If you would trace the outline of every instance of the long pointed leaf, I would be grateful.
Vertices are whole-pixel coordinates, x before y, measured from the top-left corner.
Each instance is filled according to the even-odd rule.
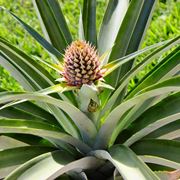
[[[6,108],[0,111],[0,117],[10,118],[15,119],[27,119],[32,120],[43,121],[47,121],[44,119],[39,118],[41,117],[34,116],[34,115],[23,111],[12,107],[7,107],[9,108]],[[52,122],[53,124],[53,121]]]
[[[149,163],[158,164],[160,165],[169,167],[175,169],[180,169],[180,163],[177,163],[166,159],[154,156],[145,155],[143,156],[139,156],[144,162]]]
[[[133,139],[137,137],[136,135],[140,134],[144,136],[141,137],[143,137],[150,133],[155,128],[159,129],[158,127],[158,123],[164,126],[168,120],[169,118],[170,122],[168,124],[171,122],[170,118],[174,119],[174,117],[177,121],[179,119],[178,116],[179,117],[178,113],[180,113],[180,108],[179,110],[180,104],[180,93],[176,93],[176,94],[171,95],[166,98],[146,111],[133,123],[129,129],[127,129],[129,137],[130,136],[132,137],[126,141],[126,145],[131,141],[130,145],[133,141],[129,140],[132,139]],[[175,117],[177,115],[177,120]],[[163,113],[160,112],[164,111],[163,112]],[[156,123],[157,121],[157,125]]]
[[[115,45],[113,49],[112,50],[109,60],[109,62],[113,61],[113,59],[117,59],[122,57],[135,51],[138,49],[142,40],[146,30],[149,23],[148,23],[151,17],[152,12],[154,8],[156,0],[147,1],[143,0],[138,0],[140,1],[130,1],[130,4],[122,23],[115,41]],[[119,82],[124,76],[132,68],[133,62],[134,61],[130,61],[123,65],[113,72],[110,76],[106,77],[107,82],[114,87],[118,87],[121,82],[119,83]],[[126,92],[127,86],[125,86],[118,96],[117,102],[121,102]],[[109,97],[111,93],[111,91],[105,91],[105,97]],[[114,81],[111,80],[113,79]]]
[[[98,41],[98,49],[101,56],[102,54],[113,46],[114,42],[120,27],[123,19],[127,10],[129,4],[129,0],[117,0],[119,1],[114,0],[110,0],[107,7],[103,20],[100,31]]]
[[[56,106],[57,107],[58,107],[68,114],[77,126],[79,129],[84,140],[86,140],[95,136],[97,130],[96,129],[96,128],[90,119],[83,113],[81,111],[71,104],[64,101],[59,100],[46,95],[43,95],[39,93],[12,93],[10,94],[8,96],[8,94],[1,96],[0,101],[0,103],[3,103],[15,100],[21,100],[25,99],[30,100],[36,100],[36,101],[48,103]]]
[[[58,177],[64,173],[68,172],[69,171],[75,171],[79,172],[79,170],[86,170],[90,169],[89,170],[97,168],[103,163],[103,161],[96,158],[94,157],[88,156],[86,157],[85,157],[70,163],[65,166],[61,168],[53,174],[47,179],[51,180],[49,179],[54,179]]]
[[[51,143],[51,142],[45,139],[44,139],[41,137],[29,134],[21,134],[12,133],[8,134],[4,134],[4,135],[6,138],[10,138],[21,143],[21,144],[25,144],[23,146],[29,145],[32,146],[39,146],[52,147],[56,147],[56,145]],[[16,145],[12,147],[12,148],[16,147]],[[12,118],[11,120],[13,120]]]
[[[137,51],[131,54],[125,56],[121,58],[114,60],[111,62],[103,66],[104,70],[105,68],[106,70],[104,77],[108,75],[118,68],[119,67],[133,59],[138,56],[155,48],[159,47],[169,42],[169,40],[166,41],[158,43],[155,44],[147,47],[143,49]]]
[[[56,56],[56,57],[60,59],[61,57],[62,59],[62,54],[54,47],[39,34],[32,28],[30,26],[23,22],[23,21],[10,11],[9,11],[3,7],[0,7],[0,9],[4,10],[5,11],[9,14],[12,15],[13,18],[18,22],[19,22],[22,27],[34,38],[49,52]]]
[[[83,19],[83,24],[85,36],[86,41],[88,41],[94,45],[96,46],[97,37],[96,36],[96,0],[84,0],[83,5],[83,15],[82,13]]]
[[[150,89],[154,89],[153,88],[155,89],[151,91],[148,91],[125,102],[115,108],[109,115],[106,119],[104,125],[102,125],[101,129],[100,129],[95,142],[95,147],[105,147],[109,144],[110,145],[114,142],[117,136],[123,129],[126,125],[130,123],[131,122],[123,121],[123,119],[120,123],[119,121],[123,114],[140,102],[145,101],[153,97],[155,97],[159,95],[169,93],[173,91],[178,91],[180,88],[180,77],[178,78],[173,78],[169,80],[163,82],[153,86],[152,85]]]
[[[128,148],[122,145],[116,145],[109,149],[109,154],[107,151],[99,150],[92,152],[96,157],[109,160],[116,168],[122,176],[124,179],[131,180],[137,179],[148,180],[158,180],[158,178],[148,167],[145,163],[138,158],[134,152],[133,152]]]
[[[127,73],[119,83],[119,84],[118,88],[114,91],[112,95],[108,101],[108,102],[103,109],[101,113],[101,117],[114,106],[117,106],[122,100],[120,96],[119,96],[120,94],[127,85],[131,78],[132,78],[141,70],[149,63],[155,58],[161,54],[175,45],[178,45],[176,44],[180,43],[180,37],[178,36],[162,47],[157,50],[153,52],[149,55],[140,63]],[[115,104],[116,103],[118,104]]]
[[[74,160],[74,158],[69,155],[67,155],[67,153],[60,151],[55,151],[55,152],[43,154],[44,155],[38,156],[38,157],[31,160],[21,166],[16,170],[9,175],[6,179],[6,180],[10,180],[20,178],[28,180],[29,179],[36,179],[41,180],[48,179],[48,178],[51,174],[52,173],[57,171],[57,169],[63,167],[65,164],[70,162]],[[49,168],[50,167],[52,168]]]
[[[137,50],[139,46],[146,28],[148,20],[150,16],[152,10],[155,3],[155,0],[148,1],[141,0],[137,1],[131,1],[128,9],[121,26],[116,39],[115,41],[115,45],[112,50],[109,61],[116,59],[131,53]],[[123,76],[127,72],[131,69],[132,65],[132,61],[128,63],[118,70],[114,72],[113,73],[107,80],[112,86],[116,86],[118,82]],[[112,79],[116,80],[113,82],[110,80]]]
[[[54,84],[53,79],[49,74],[49,73],[45,71],[43,67],[41,67],[38,63],[21,51],[3,39],[0,39],[0,44],[1,50],[3,53],[2,55],[0,51],[0,61],[2,65],[3,66],[11,72],[14,77],[15,78],[20,82],[23,87],[30,91],[40,90],[50,86]],[[51,105],[52,106],[46,106],[46,103],[44,108],[50,110],[56,118],[57,120],[67,132],[71,134],[75,137],[79,136],[76,128],[72,122],[65,115],[62,111],[55,107]],[[60,95],[62,99],[67,100],[69,99],[65,96],[66,95],[60,94],[58,95]],[[54,97],[58,97],[57,95]],[[72,92],[71,95],[73,96]]]
[[[0,47],[2,54],[3,52],[2,56],[7,59],[7,61],[1,60],[1,65],[5,67],[8,71],[9,67],[8,64],[10,64],[16,68],[22,75],[29,79],[29,83],[33,86],[35,90],[39,90],[39,89],[48,87],[48,86],[53,84],[53,82],[54,78],[42,67],[34,60],[30,57],[11,44],[5,40],[0,38]],[[14,77],[17,79],[19,74],[16,74],[18,75]],[[21,85],[23,86],[24,84],[22,83]],[[14,71],[9,71],[12,72]]]
[[[43,153],[45,153],[49,151],[53,151],[56,149],[51,147],[35,146],[26,146],[24,147],[18,147],[9,149],[1,150],[0,153],[0,168],[9,167],[9,166],[18,165],[23,163],[30,159]]]
[[[146,77],[144,77],[142,81],[127,95],[126,99],[128,99],[132,97],[136,94],[141,90],[146,87],[151,85],[161,80],[163,80],[167,78],[172,76],[178,72],[180,68],[179,63],[180,63],[179,58],[180,60],[180,47],[178,47],[166,57],[154,68],[148,73]]]
[[[79,39],[84,41],[85,39],[85,35],[84,30],[83,21],[81,9],[80,8],[79,22],[78,35],[79,33]]]
[[[0,149],[1,151],[7,149],[14,148],[18,147],[27,146],[28,144],[15,139],[4,135],[0,135]]]
[[[124,144],[124,145],[129,146],[133,144],[135,142],[139,140],[150,133],[161,127],[170,123],[178,120],[180,116],[180,113],[175,114],[170,116],[165,117],[167,118],[161,119],[149,125],[140,131],[135,134],[127,140]]]
[[[178,132],[180,128],[180,120],[176,121],[160,128],[146,136],[145,139],[165,139],[163,138],[173,140],[175,139],[179,139],[177,138],[180,137],[180,133],[178,133]],[[175,133],[176,131],[175,137],[171,136],[170,137],[171,133]]]
[[[171,132],[165,134],[157,138],[160,139],[164,139],[171,140],[180,138],[180,129],[176,130],[175,130]]]
[[[26,102],[18,104],[17,104],[13,106],[15,109],[19,110],[32,114],[37,117],[43,119],[47,120],[49,122],[54,123],[59,125],[59,123],[57,123],[57,121],[53,115],[43,109],[31,102]]]
[[[76,161],[74,161],[75,159],[67,154],[67,153],[60,151],[56,151],[51,153],[47,153],[31,160],[23,165],[12,173],[12,174],[7,177],[7,180],[15,179],[18,177],[26,179],[32,179],[30,178],[41,180],[48,179],[48,180],[57,178],[58,177],[64,173],[66,173],[69,171],[78,171],[78,169],[88,169],[92,168],[97,167],[98,164],[100,160],[97,159],[93,157],[86,157]],[[50,166],[51,168],[48,167]]]
[[[68,144],[70,144],[78,148],[83,152],[87,152],[90,148],[82,142],[75,138],[74,138],[67,134],[63,132],[61,132],[61,129],[53,126],[47,123],[38,122],[36,121],[13,119],[0,119],[0,133],[15,133],[26,134],[30,134],[42,137],[46,139],[53,139],[58,141],[56,141],[60,147],[63,146],[62,142],[64,142]],[[59,144],[58,142],[59,140]]]
[[[55,150],[54,148],[45,147],[35,146],[27,146],[25,147],[19,147],[11,149],[3,150],[0,153],[0,178],[4,178],[5,177],[11,172],[18,166],[27,161],[43,153],[49,152]]]
[[[180,163],[180,142],[176,141],[168,140],[155,140],[151,139],[153,140],[144,140],[137,142],[133,145],[131,147],[136,154],[141,155],[150,155],[164,158],[175,162]]]
[[[67,44],[71,43],[72,39],[71,35],[67,26],[65,19],[63,15],[59,4],[57,0],[52,0],[54,1],[48,0],[33,0],[33,3],[37,12],[39,19],[40,20],[42,29],[45,35],[47,40],[51,40],[50,41],[54,47],[58,49],[60,52],[64,54],[64,50],[66,49],[67,45]]]
[[[104,77],[108,76],[108,75],[121,66],[126,63],[131,61],[136,57],[148,51],[153,49],[154,48],[160,47],[160,46],[165,44],[169,42],[169,40],[167,41],[161,42],[137,51],[131,54],[125,56],[121,58],[114,60],[111,62],[103,66],[103,67],[105,71]],[[102,93],[101,94],[102,98],[101,98],[103,106],[105,104],[105,106],[104,108],[115,101],[119,103],[122,101],[122,97],[118,95],[117,97],[112,100],[112,98],[110,98],[109,102],[108,100],[111,93],[110,91],[106,91],[106,90]],[[108,110],[106,109],[101,112],[100,117],[104,115],[104,111],[107,111],[111,109],[112,108],[108,108]],[[123,81],[124,80],[126,80],[124,77],[121,82],[119,84],[117,90],[121,84],[124,88]],[[128,85],[129,79],[125,76],[127,79],[126,86]],[[120,89],[121,91],[120,90],[119,94],[123,91]],[[145,61],[146,61],[146,59],[142,60]],[[116,93],[117,91],[113,92]],[[107,105],[106,103],[107,100]]]
[[[34,87],[28,82],[26,77],[24,76],[23,75],[18,69],[8,62],[9,60],[9,58],[0,52],[0,59],[1,65],[7,69],[9,71],[10,71],[12,76],[15,77],[18,82],[23,85],[24,88],[29,90],[32,91],[34,90]]]
[[[157,69],[155,66],[154,71],[150,72],[150,73],[146,79],[141,83],[140,82],[140,87],[138,84],[136,91],[135,90],[133,95],[131,92],[129,97],[129,94],[126,99],[126,100],[132,97],[137,93],[138,94],[142,89],[160,81],[164,80],[175,75],[179,71],[180,67],[179,59],[180,57],[180,50],[178,53],[175,48],[175,54],[176,55],[172,56],[174,53],[173,51],[169,56],[162,60],[162,62],[158,65]],[[127,119],[131,119],[132,122],[140,116],[144,111],[152,106],[155,102],[159,101],[163,98],[162,96],[158,96],[142,103],[141,103],[137,106],[131,110],[125,118]]]

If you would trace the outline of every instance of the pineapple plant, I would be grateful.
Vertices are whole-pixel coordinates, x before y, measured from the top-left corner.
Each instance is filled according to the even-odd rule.
[[[48,63],[40,58],[29,56],[0,36],[0,62],[23,87],[23,92],[10,92],[0,88],[0,178],[8,180],[22,179],[26,180],[31,179],[37,180],[54,179],[85,179],[93,180],[104,179],[151,180],[178,179],[180,175],[180,144],[179,140],[180,96],[180,79],[179,74],[180,50],[179,46],[180,40],[179,36],[173,39],[149,46],[143,49],[139,49],[152,15],[156,0],[109,0],[98,36],[96,30],[96,0],[84,0],[79,20],[79,39],[73,40],[60,6],[57,0],[32,0],[46,37],[43,37],[9,10],[1,6],[1,10],[9,14],[33,37],[47,50],[52,60]],[[128,86],[133,78],[147,65],[155,59],[159,59],[158,63],[134,88],[129,91]],[[139,64],[133,65],[136,57],[145,53],[147,54]],[[56,72],[58,79],[46,70],[45,66],[52,68]],[[169,49],[173,49],[169,54],[164,55]]]

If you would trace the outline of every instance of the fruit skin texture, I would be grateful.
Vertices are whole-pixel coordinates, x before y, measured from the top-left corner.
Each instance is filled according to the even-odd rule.
[[[68,46],[65,52],[64,59],[64,69],[62,73],[68,85],[73,86],[80,86],[84,84],[88,84],[90,85],[94,82],[102,77],[102,73],[101,73],[99,57],[97,53],[97,50],[93,46],[88,43],[84,42],[86,41],[77,40],[77,41],[72,42],[70,46]]]

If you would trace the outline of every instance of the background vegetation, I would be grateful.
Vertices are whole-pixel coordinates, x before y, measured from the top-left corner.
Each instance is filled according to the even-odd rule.
[[[142,46],[148,46],[155,43],[168,39],[175,37],[178,34],[180,34],[180,0],[162,0],[158,2],[152,18],[152,21],[145,37],[145,40]],[[15,45],[22,49],[28,54],[38,56],[45,60],[49,61],[49,57],[46,52],[42,50],[42,47],[15,22],[11,17],[4,13],[0,11],[0,35],[11,42]],[[34,28],[40,33],[42,34],[38,20],[32,4],[31,0],[0,0],[0,5],[5,7],[9,9],[13,12],[24,21]],[[82,0],[59,0],[63,11],[66,16],[67,22],[75,40],[77,38],[78,20],[79,14],[80,4]],[[21,90],[21,88],[17,82],[10,75],[7,71],[0,67],[0,86],[8,90]],[[105,6],[108,0],[97,0],[98,5],[97,8],[97,28],[99,28],[105,9]],[[155,62],[154,62],[143,71],[133,80],[131,84],[137,83],[140,78],[152,68]],[[141,59],[140,57],[138,61]]]

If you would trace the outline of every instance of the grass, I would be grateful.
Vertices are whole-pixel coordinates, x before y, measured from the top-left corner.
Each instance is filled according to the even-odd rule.
[[[180,30],[178,29],[180,26],[180,0],[167,0],[164,2],[160,2],[158,3],[152,18],[152,21],[145,37],[145,40],[142,46],[143,47],[165,40],[175,37],[178,34],[180,34]],[[28,54],[32,55],[41,56],[41,58],[45,60],[49,60],[49,56],[37,42],[29,35],[8,15],[3,12],[0,12],[0,36],[1,36],[8,40]],[[36,14],[32,5],[31,0],[18,0],[20,1],[12,0],[0,0],[0,6],[3,6],[9,9],[13,12],[23,20],[34,28],[40,33],[42,34],[38,20]],[[66,19],[69,26],[74,39],[78,38],[77,37],[78,20],[79,14],[80,4],[83,0],[59,0],[61,4],[63,12],[66,16]],[[4,88],[8,90],[12,90],[17,91],[22,89],[17,82],[13,79],[7,71],[0,67],[0,87]],[[100,26],[101,21],[104,13],[107,0],[97,0],[97,30]],[[155,63],[155,62],[148,66],[131,82],[132,87],[136,83],[148,72],[152,69]],[[137,60],[140,61],[141,57]]]

